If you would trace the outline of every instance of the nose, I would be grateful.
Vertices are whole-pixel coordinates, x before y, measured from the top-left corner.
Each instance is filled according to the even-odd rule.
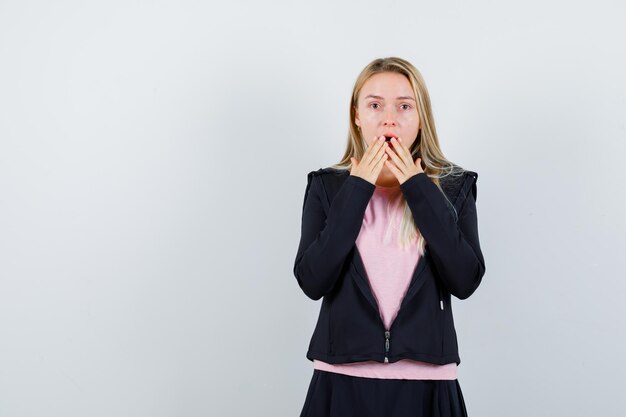
[[[385,126],[395,126],[395,110],[390,107],[385,111],[384,116],[384,122]]]

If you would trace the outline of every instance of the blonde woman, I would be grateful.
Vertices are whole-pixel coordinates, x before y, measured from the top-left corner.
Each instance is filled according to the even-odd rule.
[[[426,86],[420,72],[408,61],[395,57],[375,59],[363,69],[355,83],[350,103],[350,126],[346,150],[339,164],[308,173],[303,205],[301,235],[293,270],[299,286],[310,299],[322,301],[319,315],[306,355],[313,364],[313,374],[300,417],[331,417],[468,416],[457,376],[457,368],[460,362],[450,296],[463,300],[472,295],[479,285],[485,272],[485,264],[479,243],[476,204],[477,192],[477,174],[447,160],[440,148]]]

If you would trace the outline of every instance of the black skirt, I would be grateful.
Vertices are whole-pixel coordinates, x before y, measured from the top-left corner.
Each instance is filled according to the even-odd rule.
[[[465,405],[458,379],[450,380],[420,380],[386,379],[359,377],[315,369],[312,377],[300,417],[467,417]]]

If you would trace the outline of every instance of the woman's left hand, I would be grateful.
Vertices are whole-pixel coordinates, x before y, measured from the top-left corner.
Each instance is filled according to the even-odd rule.
[[[403,184],[406,180],[415,175],[424,172],[421,166],[421,158],[419,158],[414,162],[411,154],[408,148],[401,142],[401,138],[392,138],[391,141],[392,146],[387,147],[386,151],[391,160],[385,161],[385,165],[390,169],[397,179],[400,184]]]

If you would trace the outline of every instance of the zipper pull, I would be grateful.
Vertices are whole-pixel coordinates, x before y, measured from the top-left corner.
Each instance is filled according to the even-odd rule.
[[[390,340],[390,331],[385,331],[385,353],[384,362],[387,363],[389,362],[388,357],[389,348]]]
[[[440,300],[440,309],[443,310],[444,310],[444,304],[442,291],[440,287],[438,285],[438,292]]]

